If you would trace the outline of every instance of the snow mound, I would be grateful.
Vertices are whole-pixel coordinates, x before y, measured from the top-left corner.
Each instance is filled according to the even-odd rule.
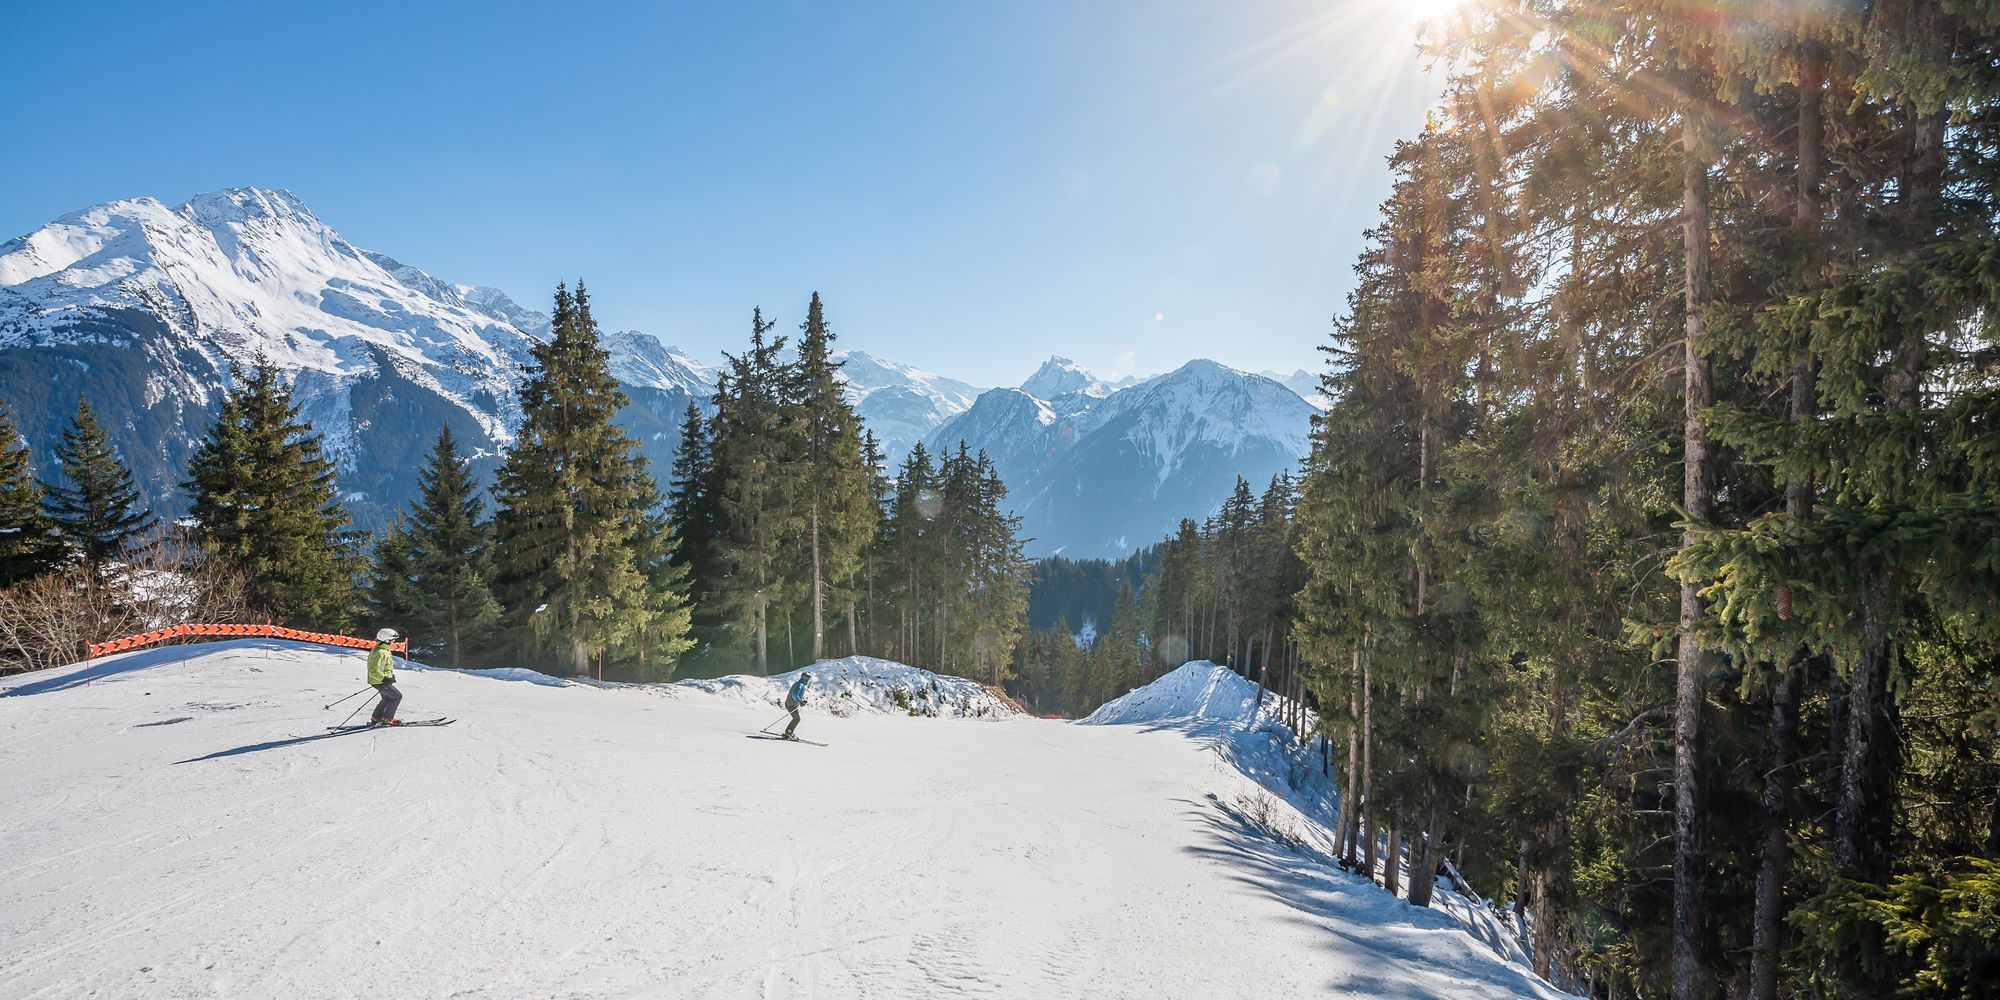
[[[1258,686],[1231,670],[1207,661],[1192,661],[1146,685],[1104,704],[1081,723],[1095,725],[1116,725],[1205,720],[1250,723],[1258,713]]]
[[[535,670],[519,667],[502,667],[500,668],[476,668],[457,670],[453,672],[467,675],[499,680],[526,682],[542,686],[559,687],[570,686],[573,682]],[[408,666],[423,669],[450,669],[448,668],[434,668],[412,662]]]
[[[992,718],[1018,715],[1017,710],[976,682],[873,657],[854,656],[818,662],[807,668],[768,677],[737,675],[714,679],[680,681],[675,686],[747,703],[778,706],[801,673],[811,673],[806,705],[843,718],[859,714],[877,714],[961,718]]]

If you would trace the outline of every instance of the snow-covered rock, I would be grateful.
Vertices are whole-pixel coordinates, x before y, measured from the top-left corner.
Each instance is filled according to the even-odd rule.
[[[892,661],[862,656],[827,660],[787,673],[765,677],[739,675],[676,682],[674,686],[751,704],[778,706],[802,673],[809,673],[807,708],[843,717],[865,713],[957,718],[1000,718],[1019,714],[1018,710],[975,681],[943,675]]]
[[[1283,384],[1203,359],[1123,388],[1109,386],[1062,358],[1047,362],[1022,389],[992,389],[925,438],[931,451],[955,450],[961,442],[990,456],[1008,488],[1010,510],[1022,518],[1030,554],[1117,558],[1171,535],[1181,518],[1203,518],[1217,510],[1240,474],[1260,492],[1274,474],[1291,469],[1307,452],[1313,406]],[[1055,395],[1039,396],[1030,386]]]

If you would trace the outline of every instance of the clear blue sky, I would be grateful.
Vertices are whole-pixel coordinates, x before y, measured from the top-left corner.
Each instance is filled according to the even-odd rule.
[[[558,278],[586,277],[604,326],[641,329],[706,356],[741,342],[753,304],[794,327],[812,290],[821,291],[842,344],[986,385],[1017,383],[1054,352],[1111,376],[1166,370],[1199,355],[1248,369],[1307,367],[1351,285],[1350,265],[1388,184],[1384,160],[1395,138],[1415,133],[1433,96],[1397,0],[1061,0],[1051,2],[433,3],[245,4],[100,2],[11,4],[0,40],[0,109],[8,134],[0,164],[0,240],[92,203],[147,193],[175,205],[196,192],[241,185],[290,188],[349,239],[454,281],[493,285],[541,309]]]

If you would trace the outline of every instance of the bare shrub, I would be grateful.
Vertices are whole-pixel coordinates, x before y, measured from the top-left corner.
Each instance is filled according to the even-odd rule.
[[[144,547],[129,561],[109,567],[100,580],[81,565],[44,575],[0,591],[0,673],[48,668],[84,659],[87,644],[148,631],[181,622],[231,622],[245,620],[247,609],[243,577],[174,535]]]
[[[1258,790],[1237,795],[1235,802],[1236,811],[1249,823],[1279,843],[1295,851],[1300,850],[1305,842],[1299,831],[1275,797],[1265,790]]]

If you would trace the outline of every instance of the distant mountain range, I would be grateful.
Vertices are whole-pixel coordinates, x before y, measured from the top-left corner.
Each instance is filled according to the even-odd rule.
[[[1066,359],[1053,357],[1019,388],[995,389],[981,395],[969,409],[942,424],[925,438],[929,450],[984,449],[1009,487],[1011,507],[1022,519],[1030,554],[1090,558],[1117,557],[1167,537],[1184,517],[1200,518],[1220,507],[1240,474],[1261,491],[1271,477],[1292,467],[1307,450],[1313,405],[1278,381],[1197,359],[1168,374],[1121,384],[1106,384]]]
[[[283,371],[337,466],[344,499],[363,526],[378,524],[415,495],[415,473],[439,425],[450,424],[483,475],[491,472],[520,423],[517,395],[532,344],[548,335],[549,317],[491,288],[448,282],[385,254],[352,246],[290,192],[241,187],[202,195],[174,208],[146,197],[104,203],[66,216],[0,245],[0,397],[47,472],[51,448],[82,394],[97,407],[145,491],[170,512],[185,507],[178,485],[237,368],[268,358]],[[854,351],[842,351],[848,395],[894,462],[921,439],[934,451],[965,441],[992,454],[1039,554],[1114,555],[1163,536],[1179,518],[1212,512],[1239,473],[1260,482],[1302,456],[1315,383],[1301,371],[1281,382],[1200,360],[1161,377],[1106,382],[1065,359],[1053,358],[1018,388],[988,389]],[[707,408],[717,368],[644,332],[607,333],[614,374],[632,401],[619,416],[662,476],[679,444],[679,422],[689,401]]]

